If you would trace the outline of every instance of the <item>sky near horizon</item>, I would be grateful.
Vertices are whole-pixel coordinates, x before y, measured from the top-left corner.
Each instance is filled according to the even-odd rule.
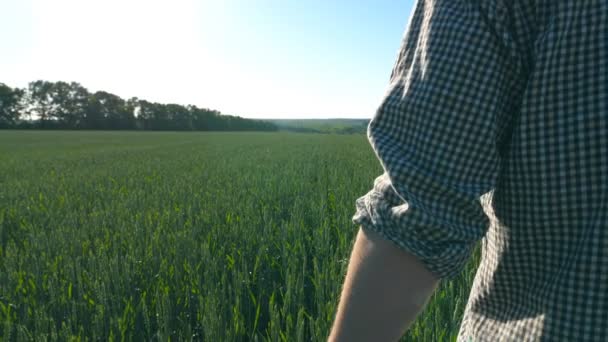
[[[26,87],[30,81],[39,80],[78,82],[92,91],[105,90],[125,98],[136,97],[156,102],[190,104],[248,118],[372,118],[386,87],[394,61],[412,10],[413,0],[305,0],[66,0],[0,0],[0,81],[12,87]]]

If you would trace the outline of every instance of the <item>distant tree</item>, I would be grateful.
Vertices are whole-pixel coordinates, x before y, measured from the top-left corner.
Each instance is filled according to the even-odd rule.
[[[63,128],[81,128],[86,127],[86,119],[89,102],[89,94],[88,90],[78,83],[74,82],[69,83],[63,82],[55,82],[50,90],[50,97],[53,104],[50,115],[57,120],[59,125]]]
[[[30,83],[28,87],[26,105],[27,113],[39,120],[39,124],[40,128],[80,128],[84,127],[88,104],[89,93],[88,90],[78,83],[74,82],[69,83],[61,81],[56,83],[39,80]]]
[[[89,96],[87,109],[85,117],[85,127],[89,129],[108,129],[107,114],[104,109],[103,101],[101,100],[100,91],[95,93]]]
[[[151,119],[152,115],[152,103],[145,100],[138,99],[136,103],[134,112],[136,113],[137,119],[136,118],[138,128],[143,130],[147,130],[151,129],[150,124]]]
[[[138,100],[135,107],[135,110],[138,114],[137,118],[138,126],[146,130],[159,130],[168,129],[167,127],[169,123],[167,118],[168,116],[166,112],[165,105],[159,103],[155,103],[144,100]]]
[[[103,91],[99,91],[89,96],[88,106],[86,114],[87,127],[95,129],[135,129],[135,124],[134,107],[133,103],[128,102],[116,95]]]
[[[139,121],[139,116],[140,112],[139,103],[139,99],[136,97],[132,97],[126,101],[126,106],[131,113],[132,113],[133,127],[135,129],[144,129],[140,126]]]
[[[181,105],[177,104],[168,104],[164,106],[164,111],[166,116],[167,124],[165,129],[176,130],[192,130],[194,128],[190,111],[185,107]]]
[[[17,122],[20,118],[22,107],[22,100],[24,93],[24,91],[20,89],[14,89],[0,82],[0,128],[8,128],[16,125]]]
[[[156,103],[136,98],[125,100],[116,95],[103,91],[99,91],[93,94],[81,85],[75,82],[52,82],[40,80],[29,83],[26,93],[15,90],[17,95],[23,99],[24,107],[24,113],[37,121],[21,121],[18,127],[31,128],[58,128],[119,129],[164,130],[238,131],[243,130],[260,130],[271,131],[279,129],[275,124],[265,121],[245,119],[241,117],[229,115],[222,115],[219,111],[190,105],[168,104]],[[0,107],[3,111],[1,120],[8,123],[9,111],[4,109],[9,100],[1,100]],[[19,115],[10,111],[10,122],[15,121],[14,117]],[[6,94],[10,93],[11,89],[3,85],[2,91]]]
[[[46,128],[50,125],[49,122],[52,118],[55,105],[52,98],[52,90],[54,83],[41,80],[40,80],[29,83],[27,93],[27,113],[32,116],[38,119],[40,123],[40,128]]]
[[[219,111],[211,110],[209,113],[208,119],[209,125],[208,123],[209,130],[214,131],[219,130],[223,130],[225,125],[224,126],[223,121],[221,117],[221,113]]]
[[[197,107],[193,105],[190,105],[187,107],[192,119],[193,128],[196,130],[206,130],[208,129],[206,116],[207,112],[203,109]]]

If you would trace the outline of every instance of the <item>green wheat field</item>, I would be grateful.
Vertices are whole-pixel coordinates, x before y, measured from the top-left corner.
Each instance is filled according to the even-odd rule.
[[[351,222],[356,198],[368,192],[382,169],[364,135],[341,135],[278,133],[228,133],[0,131],[0,341],[324,341],[329,333],[357,227]],[[403,341],[455,341],[480,252],[478,248],[465,271],[454,281],[443,283]]]

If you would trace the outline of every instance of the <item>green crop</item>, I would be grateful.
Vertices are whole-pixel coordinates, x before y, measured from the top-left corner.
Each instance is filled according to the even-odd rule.
[[[0,341],[196,340],[213,341],[324,341],[331,326],[355,233],[358,228],[351,223],[356,198],[366,193],[382,170],[364,135],[324,135],[284,133],[201,133],[0,131]],[[454,341],[480,253],[477,249],[468,267],[457,280],[442,283],[427,308],[403,340],[408,341]]]

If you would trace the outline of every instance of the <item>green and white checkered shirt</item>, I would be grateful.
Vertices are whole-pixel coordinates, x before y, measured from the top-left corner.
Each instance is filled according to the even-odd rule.
[[[368,194],[358,199],[354,223],[379,233],[418,258],[441,279],[452,279],[463,269],[476,243],[481,240],[482,259],[472,287],[458,341],[608,341],[608,0],[419,0],[412,14],[385,97],[368,128],[368,138],[385,171]]]

